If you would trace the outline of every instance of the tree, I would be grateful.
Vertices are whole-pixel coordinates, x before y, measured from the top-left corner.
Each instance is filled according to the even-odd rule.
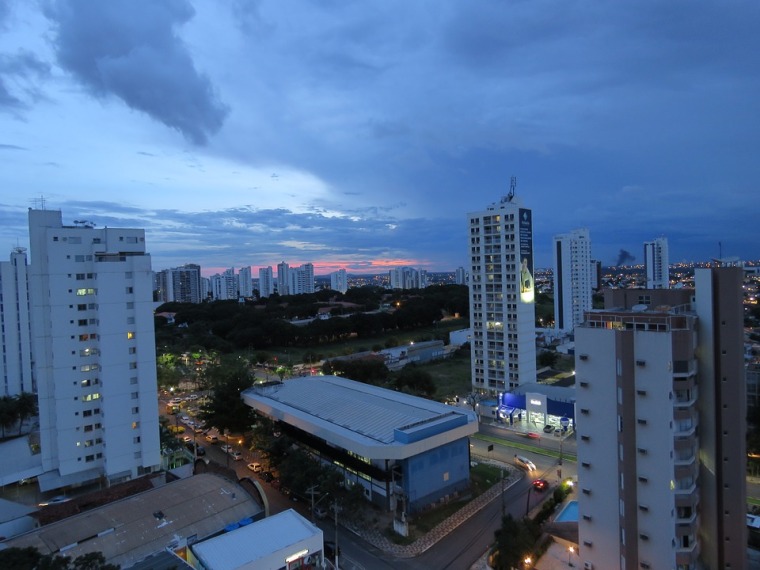
[[[254,377],[245,364],[236,360],[230,363],[225,363],[207,368],[206,377],[213,394],[208,403],[203,406],[199,414],[200,418],[208,424],[217,428],[222,434],[226,430],[233,433],[244,433],[250,430],[255,420],[254,411],[242,401],[241,393],[252,386],[254,382]]]
[[[420,369],[414,364],[408,364],[393,376],[392,384],[396,389],[427,397],[432,397],[436,391],[436,387],[431,374],[428,372]]]
[[[72,560],[67,557],[55,554],[43,554],[33,547],[12,547],[0,551],[0,567],[18,570],[119,570],[119,566],[107,563],[104,555],[100,552],[94,552],[82,555]]]
[[[540,352],[538,356],[538,363],[540,367],[553,367],[556,363],[559,357],[556,351],[550,350],[545,350]]]
[[[2,436],[4,439],[6,428],[9,428],[15,424],[18,419],[18,408],[17,403],[13,397],[9,396],[4,396],[0,398],[0,428],[2,431]]]
[[[510,570],[514,568],[520,568],[525,555],[532,551],[536,540],[535,529],[525,521],[517,521],[508,513],[502,520],[502,527],[495,532],[496,543],[495,547],[494,566],[495,570]]]

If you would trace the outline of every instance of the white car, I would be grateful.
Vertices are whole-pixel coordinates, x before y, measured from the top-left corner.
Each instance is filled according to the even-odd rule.
[[[515,455],[514,458],[517,465],[524,468],[530,472],[535,471],[536,467],[534,463],[527,458],[519,455]]]
[[[238,461],[242,460],[243,458],[242,453],[239,451],[235,450],[231,450],[229,453],[233,460]]]
[[[52,505],[64,503],[70,501],[71,499],[67,497],[63,496],[57,496],[39,503],[38,506],[42,507]]]
[[[221,446],[221,450],[228,453],[233,451],[233,447],[231,445],[225,444]]]
[[[261,463],[257,462],[252,462],[247,465],[248,469],[252,471],[253,472],[257,473],[262,471],[262,468]]]

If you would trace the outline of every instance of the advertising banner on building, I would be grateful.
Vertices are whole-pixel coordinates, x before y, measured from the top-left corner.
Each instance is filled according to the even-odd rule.
[[[532,210],[521,208],[519,210],[519,242],[520,268],[520,298],[523,303],[533,303],[535,298],[534,289],[534,269],[533,250],[532,227]]]

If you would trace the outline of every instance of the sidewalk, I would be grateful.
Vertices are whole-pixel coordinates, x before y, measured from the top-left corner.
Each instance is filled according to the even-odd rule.
[[[498,482],[487,491],[464,506],[429,532],[411,544],[405,545],[396,544],[387,538],[382,530],[376,529],[352,529],[352,531],[377,548],[401,558],[411,558],[422,554],[497,497],[502,491],[502,481]],[[503,483],[505,490],[521,479],[520,475],[517,471],[508,468],[509,475]]]

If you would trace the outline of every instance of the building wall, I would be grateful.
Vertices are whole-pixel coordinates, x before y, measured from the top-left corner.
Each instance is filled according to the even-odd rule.
[[[445,496],[466,489],[469,484],[469,440],[465,438],[434,448],[402,462],[402,471],[404,478],[404,491],[408,497],[410,510],[414,511],[436,501]]]
[[[468,223],[470,266],[470,320],[472,328],[472,385],[475,390],[499,392],[536,380],[535,314],[532,251],[532,215],[530,210],[520,207],[519,203],[505,199],[483,211],[468,214]]]
[[[265,298],[274,294],[275,290],[273,274],[273,271],[271,266],[265,268],[263,267],[259,269],[259,293],[260,297]]]
[[[592,287],[593,283],[590,236],[587,229],[578,229],[566,234],[562,234],[554,237],[554,300],[555,328],[563,332],[570,332],[583,321],[584,313],[592,308]]]
[[[645,270],[646,278],[646,285],[647,289],[667,289],[670,287],[669,282],[669,265],[668,244],[667,239],[663,237],[644,243]]]
[[[36,384],[33,377],[31,365],[32,360],[28,284],[28,268],[25,248],[16,248],[11,254],[9,262],[0,262],[0,323],[2,327],[2,351],[0,396],[14,396],[23,393],[36,393]]]
[[[345,269],[341,269],[331,274],[331,289],[346,294],[348,287],[347,274]]]
[[[33,343],[38,389],[42,462],[45,470],[61,476],[89,473],[103,474],[113,481],[138,475],[159,466],[157,390],[152,306],[152,276],[150,256],[145,254],[144,230],[61,226],[61,211],[29,210],[31,252],[30,289]]]
[[[252,271],[250,266],[240,268],[238,276],[239,288],[239,295],[242,297],[249,298],[253,296],[253,286]]]

